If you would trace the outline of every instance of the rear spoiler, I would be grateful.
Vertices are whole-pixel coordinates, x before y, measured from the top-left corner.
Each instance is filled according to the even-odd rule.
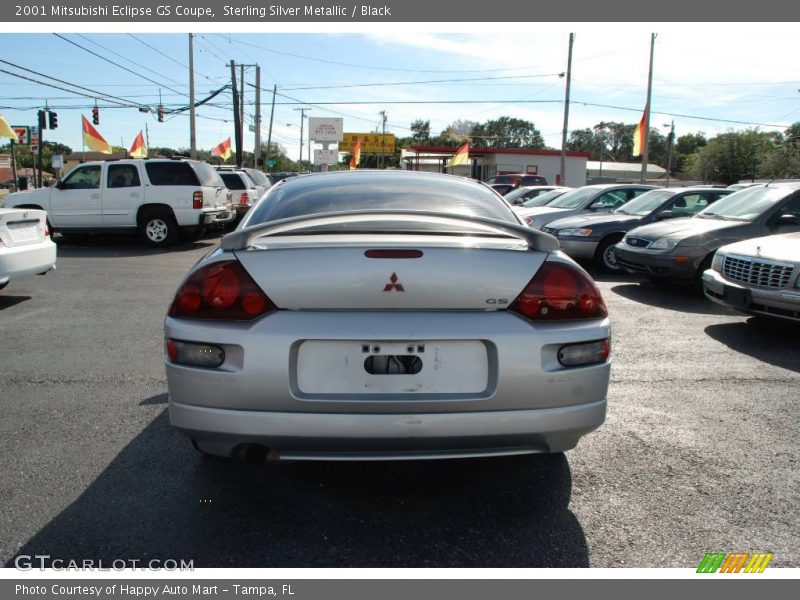
[[[224,236],[221,241],[221,249],[231,251],[248,249],[255,239],[265,236],[286,234],[312,227],[330,225],[345,225],[356,223],[395,221],[408,223],[421,221],[431,223],[481,226],[488,230],[493,230],[523,240],[530,249],[546,252],[554,251],[559,248],[558,240],[549,234],[521,225],[484,217],[414,210],[365,210],[361,211],[343,211],[299,216],[267,222],[237,230]]]

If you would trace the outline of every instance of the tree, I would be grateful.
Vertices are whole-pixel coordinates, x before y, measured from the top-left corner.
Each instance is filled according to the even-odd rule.
[[[544,140],[540,132],[533,123],[525,120],[504,116],[474,126],[471,135],[471,142],[474,147],[545,148]]]
[[[430,120],[422,121],[421,119],[417,119],[412,123],[410,127],[412,134],[411,138],[413,143],[426,143],[430,138]]]
[[[674,164],[677,171],[682,172],[691,172],[695,160],[695,156],[699,149],[706,146],[708,142],[703,132],[698,132],[683,135],[677,138],[674,150],[675,160]]]
[[[706,181],[717,181],[727,184],[731,184],[743,179],[755,179],[761,176],[759,168],[760,163],[765,162],[769,159],[769,155],[775,151],[775,140],[780,138],[780,134],[762,132],[755,129],[749,129],[739,132],[731,131],[717,136],[708,142],[706,146],[698,150],[694,164],[694,175]]]

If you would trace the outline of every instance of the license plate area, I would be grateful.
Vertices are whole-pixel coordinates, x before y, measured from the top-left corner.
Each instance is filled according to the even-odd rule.
[[[725,302],[735,307],[742,308],[746,308],[750,303],[750,291],[747,289],[725,285],[723,289],[723,298]]]
[[[430,340],[416,341],[366,340],[349,341],[327,340],[305,340],[296,347],[294,378],[297,395],[302,398],[355,399],[373,399],[377,396],[391,398],[402,396],[429,396],[457,398],[481,396],[486,393],[490,382],[490,353],[482,340]]]
[[[35,241],[39,236],[38,228],[39,224],[39,220],[29,220],[25,221],[15,221],[7,223],[7,228],[12,242],[18,243],[23,242]]]

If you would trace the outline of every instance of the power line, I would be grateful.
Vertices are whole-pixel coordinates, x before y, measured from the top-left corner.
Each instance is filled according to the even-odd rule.
[[[539,74],[525,75],[470,78],[430,80],[395,82],[384,82],[357,84],[350,84],[323,86],[311,86],[303,87],[281,88],[286,91],[332,89],[393,86],[426,84],[437,83],[452,83],[482,81],[504,80],[513,79],[541,78],[556,76],[561,76],[563,73],[550,73],[546,74]]]
[[[180,94],[178,91],[168,86],[136,72],[97,53],[57,33],[53,33],[53,35],[103,60],[136,76],[174,92]]]

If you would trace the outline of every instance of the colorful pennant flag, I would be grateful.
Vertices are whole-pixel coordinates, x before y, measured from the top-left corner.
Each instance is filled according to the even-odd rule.
[[[112,154],[113,152],[111,147],[95,128],[94,128],[84,116],[82,116],[83,141],[85,146],[87,146],[93,151],[105,154]]]
[[[212,153],[217,156],[224,160],[228,160],[231,155],[231,141],[230,137],[224,141],[219,144],[213,148]]]
[[[18,136],[3,117],[4,116],[0,115],[0,137],[12,139],[16,142],[18,140]]]
[[[633,147],[632,156],[641,156],[643,152],[646,129],[647,116],[648,112],[648,106],[646,106],[640,121],[635,128],[633,136]]]
[[[130,156],[134,158],[146,158],[148,155],[148,149],[145,143],[144,137],[141,129],[138,135],[137,135],[129,152]]]
[[[469,160],[469,142],[460,147],[452,158],[447,164],[446,167],[454,167],[460,165],[467,164]]]
[[[356,142],[350,161],[349,166],[350,170],[354,170],[360,164],[361,152],[361,139],[359,138]]]

